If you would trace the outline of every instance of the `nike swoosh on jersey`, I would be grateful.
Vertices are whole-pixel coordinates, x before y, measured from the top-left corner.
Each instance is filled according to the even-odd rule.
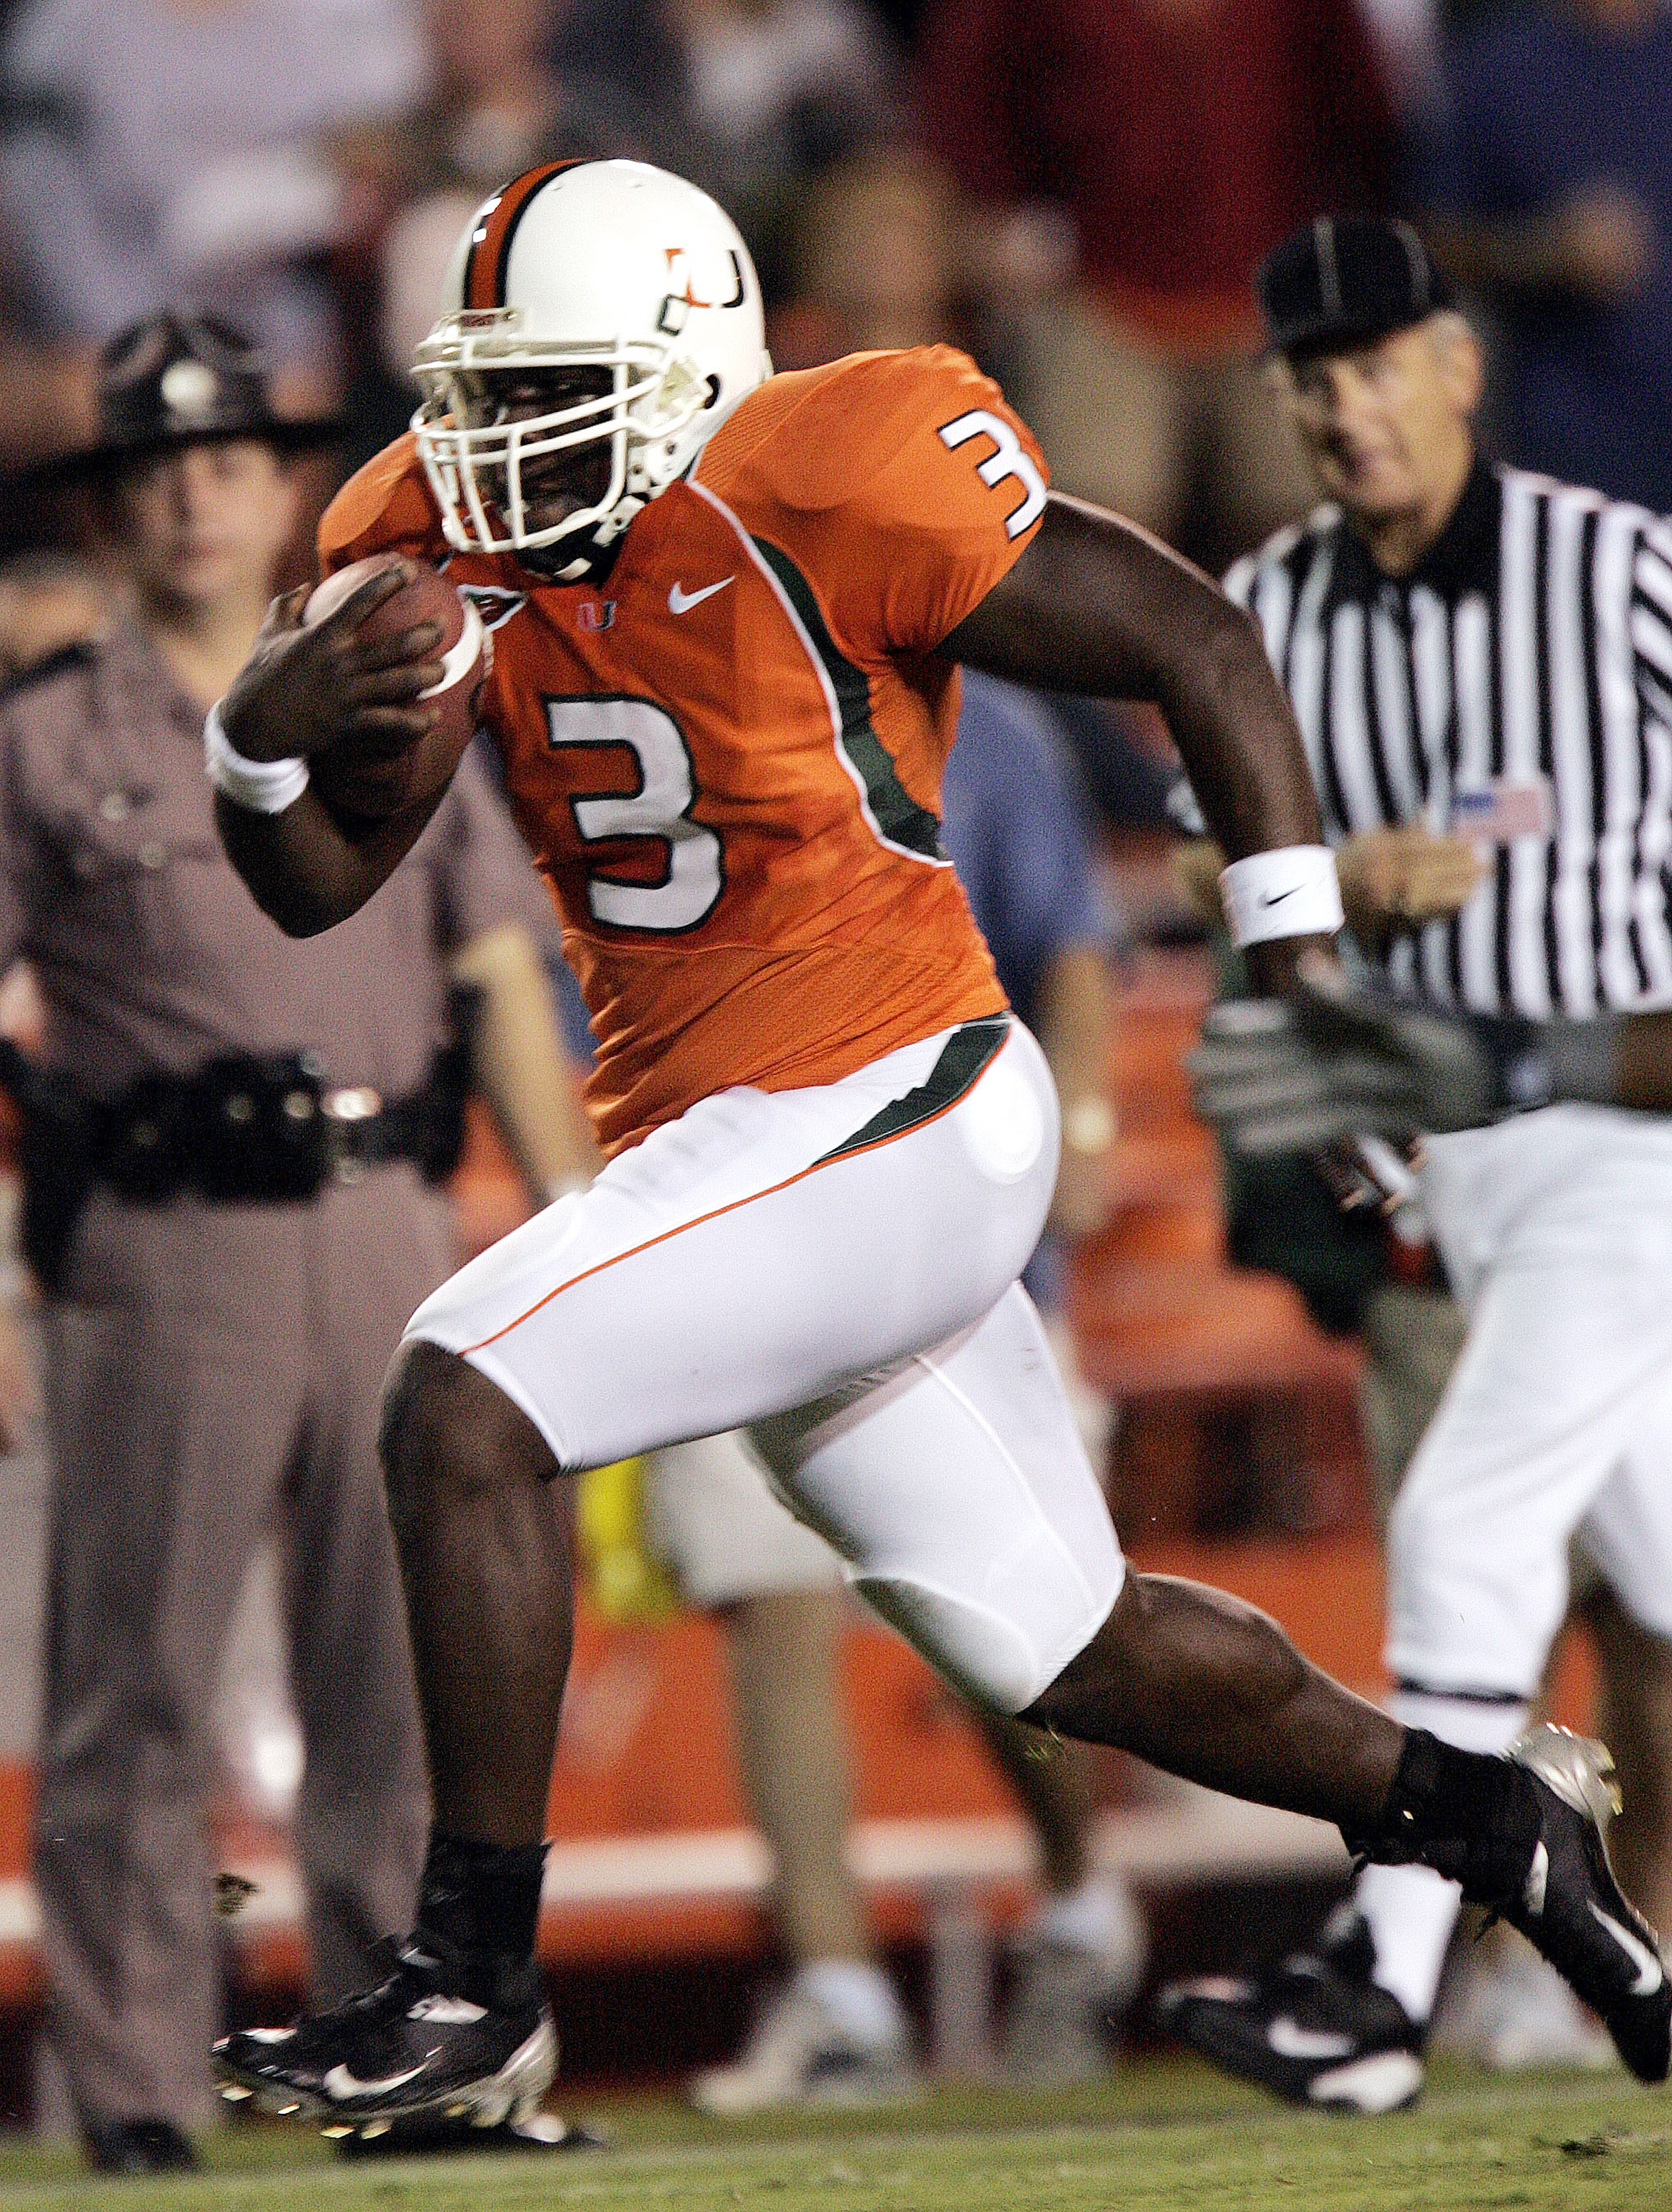
[[[1347,2057],[1356,2047],[1351,2037],[1337,2033],[1306,2031],[1287,2015],[1280,2015],[1272,2022],[1266,2037],[1269,2046],[1277,2056],[1297,2060],[1328,2060]]]
[[[734,574],[729,574],[718,581],[687,594],[677,580],[671,588],[668,599],[669,611],[677,616],[689,611],[723,589],[734,580]]]
[[[337,2101],[344,2102],[358,2098],[388,2094],[416,2078],[423,2070],[422,2064],[391,2076],[364,2081],[353,2075],[346,2066],[340,2063],[329,2070],[323,2079],[322,2086],[327,2094]]]
[[[1639,1996],[1650,1995],[1660,1987],[1664,1977],[1661,1961],[1653,1950],[1632,1932],[1600,1909],[1593,1900],[1586,1900],[1594,1917],[1638,1966],[1638,1977],[1630,1994]]]

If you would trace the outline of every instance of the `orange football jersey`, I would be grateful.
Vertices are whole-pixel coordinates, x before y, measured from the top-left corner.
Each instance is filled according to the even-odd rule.
[[[635,516],[604,586],[546,584],[508,556],[447,554],[435,507],[409,436],[367,465],[332,501],[319,530],[324,570],[389,549],[441,562],[494,628],[495,659],[482,714],[501,750],[511,805],[556,900],[599,1048],[587,1095],[601,1142],[613,1152],[715,1091],[741,1084],[772,1091],[830,1082],[909,1042],[1005,1006],[992,963],[939,840],[938,795],[959,706],[958,672],[933,653],[1029,543],[1044,504],[1044,465],[1033,438],[965,356],[939,348],[866,355],[768,380],[719,428],[692,471]]]

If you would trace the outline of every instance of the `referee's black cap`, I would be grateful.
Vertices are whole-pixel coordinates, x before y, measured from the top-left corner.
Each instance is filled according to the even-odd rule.
[[[1348,349],[1411,325],[1450,304],[1450,292],[1415,231],[1406,222],[1365,216],[1324,216],[1300,227],[1271,251],[1259,266],[1256,281],[1270,349],[1296,360]]]

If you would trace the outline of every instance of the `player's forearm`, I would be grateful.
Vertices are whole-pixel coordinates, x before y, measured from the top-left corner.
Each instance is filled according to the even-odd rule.
[[[1212,605],[1195,601],[1179,610],[1187,643],[1162,672],[1155,690],[1205,817],[1230,860],[1280,847],[1318,845],[1324,841],[1316,793],[1291,708],[1275,678],[1252,619],[1215,592]]]
[[[549,981],[537,949],[525,928],[511,923],[481,934],[465,947],[453,965],[456,980],[480,987],[483,996],[474,1036],[473,1073],[515,1159],[537,1197],[589,1181],[599,1161],[579,1097],[574,1071],[561,1043]]]
[[[351,836],[311,788],[278,814],[261,814],[218,794],[214,806],[217,830],[228,855],[258,904],[287,934],[299,938],[319,934],[356,912],[384,883],[421,833],[441,800],[440,790],[400,815],[368,825],[362,837]]]

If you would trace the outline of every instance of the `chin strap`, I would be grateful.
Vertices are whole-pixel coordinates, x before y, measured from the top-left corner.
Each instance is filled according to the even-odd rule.
[[[527,549],[515,556],[522,567],[562,585],[601,580],[612,563],[620,540],[630,523],[648,501],[630,495],[623,497],[593,531],[581,550],[573,551],[563,542],[549,548]]]

